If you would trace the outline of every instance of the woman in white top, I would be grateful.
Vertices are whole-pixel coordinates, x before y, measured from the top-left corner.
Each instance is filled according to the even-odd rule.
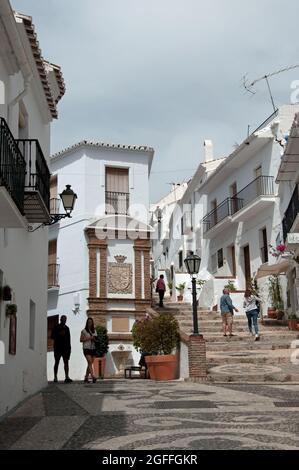
[[[245,308],[245,312],[248,320],[248,324],[249,330],[251,334],[254,334],[252,330],[252,323],[255,331],[255,341],[258,341],[259,339],[258,318],[259,310],[257,305],[257,301],[261,303],[261,299],[255,295],[252,294],[251,290],[246,290],[244,296],[244,300],[243,307]]]
[[[95,342],[97,337],[97,333],[95,329],[93,320],[90,316],[86,322],[86,326],[81,332],[80,340],[83,344],[83,352],[85,357],[87,361],[87,367],[84,382],[88,383],[89,374],[91,375],[93,383],[97,382],[94,374],[93,363],[96,356],[96,347]]]

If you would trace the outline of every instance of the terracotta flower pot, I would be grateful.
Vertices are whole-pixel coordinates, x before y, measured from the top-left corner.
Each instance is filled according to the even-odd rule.
[[[272,308],[268,308],[268,318],[275,319],[277,319],[277,313],[276,309]]]
[[[297,327],[298,324],[299,326],[298,319],[289,319],[288,322],[288,326],[290,330],[295,331],[296,331]]]
[[[178,378],[178,357],[175,355],[158,355],[154,356],[146,356],[145,359],[148,369],[150,377],[153,380],[161,381],[164,380],[174,380]]]

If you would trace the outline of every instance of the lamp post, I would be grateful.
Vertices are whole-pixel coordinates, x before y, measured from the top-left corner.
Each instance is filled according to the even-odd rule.
[[[62,219],[64,218],[71,217],[71,214],[74,208],[75,202],[77,198],[77,194],[71,189],[71,185],[66,185],[66,187],[59,196],[61,198],[65,212],[65,214],[50,214],[51,218],[50,225],[57,222]]]
[[[196,281],[196,277],[194,277],[198,272],[200,267],[201,259],[199,256],[193,254],[188,256],[187,257],[184,261],[187,270],[191,277],[192,281],[192,293],[193,315],[193,334],[195,335],[199,335],[198,323],[197,306],[197,302]]]

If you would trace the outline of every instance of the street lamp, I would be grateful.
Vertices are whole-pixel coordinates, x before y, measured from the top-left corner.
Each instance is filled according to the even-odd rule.
[[[66,187],[59,196],[60,196],[65,212],[65,214],[50,214],[51,220],[49,224],[51,225],[66,217],[71,217],[71,214],[74,208],[75,202],[77,198],[77,194],[71,189],[71,185],[66,185]]]
[[[198,272],[200,267],[201,259],[199,256],[193,254],[188,256],[187,257],[184,261],[187,271],[190,275],[192,280],[192,290],[193,312],[193,334],[195,335],[199,335],[198,323],[197,306],[197,302],[196,281],[196,277],[194,277]]]

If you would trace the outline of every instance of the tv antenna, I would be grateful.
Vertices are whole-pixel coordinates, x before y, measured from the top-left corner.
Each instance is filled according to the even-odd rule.
[[[247,78],[247,74],[243,76],[243,85],[246,91],[252,94],[255,94],[256,92],[253,88],[256,84],[257,83],[265,79],[274,111],[275,113],[277,110],[277,108],[275,104],[272,92],[269,81],[269,78],[284,72],[292,70],[299,67],[299,64],[295,64],[297,65],[292,65],[273,72],[265,75],[256,79],[251,82],[249,82]]]

